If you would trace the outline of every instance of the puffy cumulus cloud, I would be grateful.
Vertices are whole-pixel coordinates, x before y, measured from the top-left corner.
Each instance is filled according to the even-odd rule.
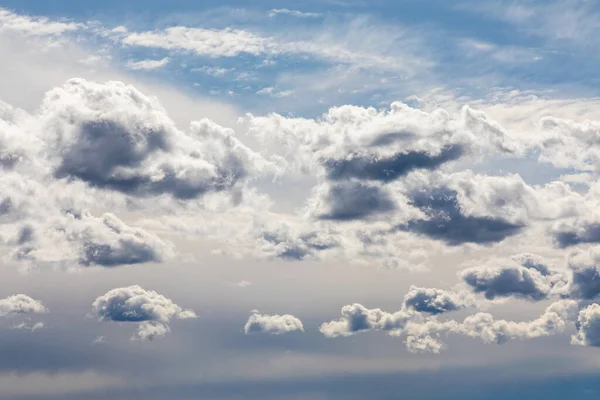
[[[574,298],[585,300],[594,300],[600,293],[600,246],[595,246],[585,250],[579,249],[569,254],[567,264],[571,272],[571,277],[569,287],[569,294]]]
[[[493,260],[481,266],[467,268],[460,273],[462,280],[466,283],[477,293],[483,293],[487,299],[492,300],[496,298],[509,297],[519,298],[531,301],[540,301],[546,299],[552,295],[556,295],[564,292],[568,282],[568,277],[566,273],[552,268],[540,257],[530,254],[521,254],[505,260],[499,259]]]
[[[513,154],[519,151],[518,147],[495,122],[491,121],[484,114],[466,107],[457,115],[452,115],[442,110],[426,113],[397,102],[392,104],[390,110],[381,110],[352,106],[334,107],[319,119],[288,118],[277,114],[261,117],[247,116],[250,131],[268,145],[290,160],[289,168],[298,171],[314,171],[315,165],[324,170],[330,180],[339,180],[352,178],[387,182],[397,179],[416,169],[433,169],[472,153],[480,154],[484,150]]]
[[[43,303],[28,296],[23,294],[17,294],[0,300],[0,317],[22,314],[41,313],[45,313],[49,310],[43,305]]]
[[[600,122],[587,120],[583,122],[578,122],[571,120],[552,117],[548,116],[541,119],[539,124],[543,135],[540,135],[537,146],[540,150],[539,161],[550,163],[561,168],[572,168],[583,171],[597,171],[600,166],[600,139],[598,135],[600,128]]]
[[[419,287],[412,285],[407,293],[404,297],[404,307],[420,312],[432,314],[439,314],[458,310],[470,307],[475,306],[475,300],[469,293],[463,292],[452,292],[440,289]]]
[[[304,328],[301,320],[294,316],[289,314],[281,315],[268,315],[260,313],[255,309],[245,325],[243,330],[245,334],[261,333],[265,333],[273,335],[279,335],[287,333],[299,331],[304,332]]]
[[[93,186],[136,195],[148,195],[169,194],[177,198],[186,199],[193,198],[207,192],[228,190],[250,174],[271,165],[232,136],[234,131],[222,127],[207,119],[192,123],[189,134],[178,130],[156,99],[146,96],[132,86],[117,81],[100,84],[79,79],[71,79],[67,83],[48,92],[39,111],[39,117],[47,148],[46,153],[55,176],[59,178],[79,179]]]
[[[130,322],[139,324],[137,334],[138,338],[145,340],[151,340],[156,337],[164,336],[169,330],[168,323],[173,318],[184,319],[197,318],[193,310],[185,310],[166,297],[154,291],[142,289],[139,285],[114,289],[99,297],[95,300],[92,306],[101,321]]]
[[[234,137],[234,132],[206,119],[192,122],[186,132],[179,130],[155,98],[148,97],[131,86],[118,82],[101,84],[73,78],[63,85],[48,92],[38,110],[31,114],[0,102],[0,243],[4,257],[34,265],[93,265],[112,266],[163,261],[173,254],[171,243],[162,240],[150,231],[133,227],[113,214],[104,212],[107,208],[114,212],[125,209],[146,212],[188,210],[192,213],[244,204],[256,197],[246,183],[252,176],[277,170],[276,166],[245,146]],[[92,215],[87,209],[97,210],[100,214]]]
[[[578,345],[600,347],[600,304],[592,304],[579,311],[576,324],[577,328],[577,333],[572,336],[572,343]]]
[[[368,309],[360,304],[356,303],[351,305],[346,305],[341,309],[341,319],[323,323],[318,330],[325,336],[329,338],[334,338],[342,336],[350,336],[360,332],[373,330],[384,331],[396,331],[401,330],[410,319],[415,317],[415,313],[410,311],[402,310],[395,313],[390,313],[377,309]]]

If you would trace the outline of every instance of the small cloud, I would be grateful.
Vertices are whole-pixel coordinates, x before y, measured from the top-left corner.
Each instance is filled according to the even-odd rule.
[[[263,95],[267,95],[274,98],[282,98],[290,96],[295,92],[293,90],[289,90],[277,92],[273,87],[265,87],[256,92],[256,94]]]
[[[13,325],[12,329],[21,330],[27,330],[33,332],[39,329],[40,329],[44,328],[44,324],[42,322],[38,322],[32,325],[28,325],[27,323],[23,322],[19,323],[21,324]]]
[[[270,315],[260,314],[258,310],[253,310],[251,315],[244,327],[244,334],[265,333],[273,335],[278,335],[291,332],[299,331],[304,332],[304,328],[302,322],[297,317],[288,314],[284,315]]]
[[[127,62],[126,67],[132,70],[152,70],[161,68],[168,64],[170,60],[168,57],[166,57],[160,60],[149,60],[131,61]]]
[[[107,342],[104,336],[98,336],[94,339],[93,343],[94,345],[107,343]]]
[[[235,283],[235,286],[242,288],[244,288],[250,286],[252,283],[248,281],[242,280],[242,281]]]
[[[287,15],[296,17],[301,18],[318,18],[323,16],[319,13],[309,12],[304,12],[296,10],[287,9],[283,9],[273,9],[269,11],[268,16],[272,18],[278,15]]]
[[[216,67],[204,66],[200,68],[195,68],[191,69],[191,72],[201,72],[209,75],[215,77],[221,77],[235,70],[235,68],[226,68]]]

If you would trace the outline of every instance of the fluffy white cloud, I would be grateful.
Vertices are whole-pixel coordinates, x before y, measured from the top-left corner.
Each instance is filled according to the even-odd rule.
[[[572,343],[579,345],[600,347],[600,304],[592,304],[579,311],[577,319],[577,333],[572,336]]]
[[[97,298],[92,305],[94,310],[102,321],[130,322],[139,324],[137,334],[141,340],[151,340],[156,337],[164,336],[169,330],[168,323],[172,318],[184,319],[197,318],[193,310],[185,310],[166,297],[154,291],[142,289],[139,285],[114,289]]]
[[[270,315],[262,314],[255,310],[249,318],[244,327],[244,334],[265,333],[273,335],[278,335],[291,332],[299,331],[304,332],[304,328],[301,320],[294,316],[289,314],[281,315]]]
[[[19,314],[44,313],[48,311],[43,303],[28,296],[23,294],[17,294],[0,300],[0,317]]]

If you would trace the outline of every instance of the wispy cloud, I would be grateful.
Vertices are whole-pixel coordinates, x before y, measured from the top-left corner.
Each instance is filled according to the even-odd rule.
[[[270,10],[268,16],[270,17],[274,17],[281,14],[286,15],[288,15],[301,18],[318,18],[322,16],[323,15],[319,13],[309,12],[305,12],[283,8],[281,9],[274,9]]]
[[[170,59],[167,57],[159,60],[153,60],[147,59],[149,60],[131,61],[131,60],[126,64],[127,68],[134,70],[152,70],[161,68],[165,66],[169,63]]]

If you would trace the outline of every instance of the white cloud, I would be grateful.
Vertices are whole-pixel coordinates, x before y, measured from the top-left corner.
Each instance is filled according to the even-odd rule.
[[[165,66],[169,63],[170,59],[166,57],[159,60],[145,60],[133,61],[131,60],[127,62],[126,67],[133,70],[150,70],[159,69]]]
[[[8,31],[19,33],[30,36],[60,35],[69,32],[75,31],[84,27],[85,25],[68,21],[54,21],[44,17],[32,17],[24,15],[16,14],[6,9],[0,8],[0,33]]]
[[[167,298],[154,291],[144,289],[136,285],[111,290],[102,296],[98,297],[91,306],[102,321],[129,322],[138,324],[137,336],[142,340],[151,340],[155,338],[164,336],[169,331],[168,322],[173,318],[184,319],[197,318],[193,310],[185,310]]]
[[[44,313],[48,311],[45,306],[41,302],[23,294],[17,294],[0,300],[0,317],[22,314],[40,313]]]
[[[262,314],[255,310],[248,320],[244,327],[244,334],[265,333],[273,335],[279,335],[287,333],[299,331],[304,332],[304,328],[302,323],[299,319],[292,315],[287,314],[283,315],[270,315]]]

